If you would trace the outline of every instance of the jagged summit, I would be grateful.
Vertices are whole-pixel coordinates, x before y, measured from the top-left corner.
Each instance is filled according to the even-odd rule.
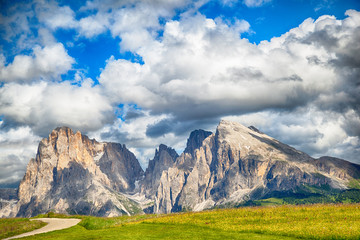
[[[160,177],[161,179],[162,172],[173,166],[175,161],[179,156],[175,150],[163,144],[160,144],[158,149],[155,150],[155,155],[153,159],[149,161],[148,167],[145,172],[145,176],[142,182],[142,188],[141,190],[146,196],[150,198],[155,195],[155,193],[159,185]]]
[[[208,137],[208,136],[212,134],[211,132],[200,129],[198,130],[196,130],[192,131],[187,141],[187,144],[185,149],[184,152],[187,153],[193,154],[194,150],[200,147],[204,139]]]
[[[19,201],[17,205],[17,216],[32,216],[51,209],[60,212],[97,215],[102,216],[110,216],[115,215],[130,214],[133,210],[127,208],[125,202],[130,200],[120,194],[133,191],[135,188],[135,182],[141,179],[143,175],[143,171],[135,156],[123,145],[116,143],[100,143],[95,140],[90,140],[87,136],[83,135],[78,131],[75,134],[69,127],[60,127],[53,130],[47,138],[42,139],[39,145],[37,154],[35,159],[30,160],[24,177],[20,184],[18,195]]]
[[[160,158],[161,153],[164,151],[168,153],[174,161],[178,156],[178,155],[176,151],[172,148],[167,146],[164,144],[160,144],[158,148],[158,149],[155,150],[155,155],[154,159],[156,158]]]
[[[254,129],[246,127],[239,123],[222,120],[217,127],[215,134],[210,135],[198,144],[192,157],[185,152],[179,157],[174,166],[163,172],[155,200],[154,212],[175,212],[184,209],[198,211],[218,205],[239,203],[245,200],[260,198],[273,192],[292,191],[303,185],[326,186],[337,189],[346,189],[348,182],[360,173],[360,167],[341,167],[345,161],[341,160],[333,160],[329,162],[321,160],[315,160],[308,155]]]
[[[264,133],[257,129],[257,128],[253,126],[250,126],[248,127],[249,129],[261,134],[265,134]]]
[[[73,133],[73,131],[70,127],[66,126],[59,126],[61,127],[56,127],[56,128],[51,131],[53,132],[68,131]]]

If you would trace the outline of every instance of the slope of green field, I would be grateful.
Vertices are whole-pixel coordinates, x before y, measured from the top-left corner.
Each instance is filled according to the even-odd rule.
[[[37,229],[46,225],[46,223],[39,221],[30,221],[29,219],[23,218],[18,218],[14,219],[0,219],[0,239],[1,239],[21,234],[22,233],[30,231]]]
[[[146,239],[360,239],[360,204],[319,205],[297,206],[259,207],[249,207],[234,209],[220,209],[195,213],[183,213],[163,215],[143,215],[127,217],[107,218],[101,218],[81,216],[82,222],[76,226],[68,229],[26,238],[27,239]]]

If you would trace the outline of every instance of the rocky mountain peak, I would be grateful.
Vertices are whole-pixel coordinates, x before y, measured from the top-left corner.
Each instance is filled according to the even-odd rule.
[[[155,160],[159,161],[162,155],[163,156],[164,154],[168,154],[174,162],[179,155],[177,153],[174,149],[163,144],[160,144],[158,149],[155,150],[155,155],[153,160]]]
[[[340,159],[322,159],[316,160],[305,154],[259,131],[254,127],[247,128],[240,123],[222,120],[219,124],[214,135],[208,136],[200,146],[200,141],[196,141],[196,135],[202,136],[195,131],[188,141],[188,146],[195,154],[182,154],[177,160],[174,166],[163,173],[155,200],[154,212],[175,212],[184,209],[198,211],[218,205],[239,203],[247,199],[260,198],[272,192],[285,191],[293,191],[300,186],[307,185],[319,187],[324,185],[339,189],[346,189],[347,180],[359,176],[360,167],[351,165]],[[191,147],[197,147],[195,152]]]
[[[215,138],[218,145],[220,146],[224,145],[228,145],[233,150],[239,151],[242,153],[247,154],[251,151],[257,151],[261,148],[267,148],[268,146],[263,139],[267,139],[272,140],[272,138],[266,135],[253,130],[239,123],[235,122],[228,121],[222,120],[218,126],[216,130]]]
[[[125,193],[133,191],[136,187],[136,182],[142,178],[144,172],[135,156],[124,145],[117,143],[100,143],[87,137],[79,132],[74,133],[69,127],[60,127],[55,129],[50,133],[49,137],[42,140],[39,145],[37,154],[35,159],[30,160],[24,177],[20,184],[18,195],[19,198],[17,216],[31,216],[54,209],[59,212],[66,212],[70,211],[79,214],[87,214],[105,216],[128,214],[135,209],[127,207],[130,200],[120,194],[120,192]],[[123,200],[128,203],[122,204]]]
[[[42,161],[42,159],[45,159],[52,155],[56,156],[56,163],[57,170],[67,168],[70,162],[74,161],[80,164],[91,171],[95,171],[95,163],[93,157],[99,153],[103,151],[104,144],[99,143],[95,140],[90,140],[87,136],[83,135],[78,130],[75,134],[69,127],[59,127],[55,129],[50,133],[49,137],[42,140],[39,145],[38,152],[36,159],[38,161]],[[51,161],[55,161],[54,157]]]
[[[237,122],[234,122],[225,120],[221,120],[217,128],[217,134],[219,138],[223,139],[235,136],[236,135],[248,135],[251,133],[261,134],[260,132],[256,131],[252,128],[249,128]]]
[[[249,126],[248,128],[251,130],[261,134],[265,134],[259,130],[254,126]]]
[[[134,191],[136,187],[135,183],[143,177],[144,172],[135,156],[132,152],[128,150],[124,144],[114,143],[106,143],[104,147],[104,151],[98,161],[97,160],[97,165],[100,167],[101,171],[107,175],[111,181],[111,185],[113,190],[124,192],[130,192]]]
[[[159,184],[160,178],[163,172],[173,166],[175,161],[179,156],[174,149],[163,144],[160,144],[158,149],[155,150],[155,155],[153,159],[149,161],[148,167],[145,172],[145,176],[142,182],[142,191],[148,198],[153,198],[157,189]]]
[[[312,158],[306,154],[295,149],[259,131],[253,127],[249,128],[237,122],[225,121],[221,121],[217,128],[215,140],[218,147],[224,149],[231,149],[232,153],[237,155],[241,158],[245,158],[256,155],[258,159],[277,159],[286,161],[290,160],[297,161],[307,161]]]
[[[62,127],[58,127],[54,129],[53,129],[50,135],[54,133],[56,133],[54,134],[64,132],[67,133],[74,134],[72,129],[70,127],[64,126],[60,126]]]
[[[195,130],[191,132],[190,136],[187,141],[187,145],[184,151],[184,153],[188,153],[193,154],[196,148],[197,150],[202,144],[204,140],[205,139],[213,133],[208,131],[207,131],[200,129],[199,130]]]

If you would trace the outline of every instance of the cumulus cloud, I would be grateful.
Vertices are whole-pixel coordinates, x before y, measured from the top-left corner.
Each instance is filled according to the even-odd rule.
[[[5,41],[16,43],[13,48],[0,56],[0,151],[0,168],[18,172],[13,179],[4,171],[0,172],[0,179],[7,183],[19,178],[29,158],[33,154],[38,136],[46,136],[54,127],[66,125],[86,133],[100,140],[120,142],[125,144],[136,153],[143,167],[147,167],[147,160],[153,156],[155,148],[161,143],[174,147],[180,153],[185,146],[189,131],[200,128],[213,131],[221,118],[227,117],[247,125],[254,125],[264,132],[314,156],[331,155],[357,161],[360,147],[360,57],[360,13],[354,10],[347,10],[345,20],[339,20],[332,16],[324,15],[315,20],[310,18],[281,36],[254,45],[242,36],[251,31],[250,24],[243,19],[208,18],[197,11],[208,1],[158,0],[154,1],[132,0],[121,1],[109,0],[86,1],[76,12],[68,6],[54,1],[35,0],[28,2],[14,4],[0,20],[4,29],[0,33]],[[75,42],[82,38],[94,39],[105,32],[119,42],[121,54],[127,51],[143,60],[138,62],[110,57],[103,68],[96,84],[80,69],[73,69],[76,61],[54,37],[60,31],[69,30]],[[249,7],[258,7],[269,4],[272,0],[242,0],[243,4]],[[60,75],[67,74],[70,70],[76,70],[74,79],[64,82]],[[223,4],[232,7],[233,0],[220,0]],[[71,42],[65,46],[76,46]]]
[[[79,33],[81,36],[85,36],[87,38],[92,38],[99,35],[107,30],[107,26],[109,25],[109,21],[110,21],[107,15],[106,14],[98,13],[98,14],[85,17],[80,19],[78,23]]]
[[[185,143],[182,140],[183,136],[177,136],[172,133],[157,136],[156,138],[151,138],[146,135],[148,125],[152,125],[166,118],[166,115],[150,115],[148,111],[138,110],[137,113],[137,117],[133,118],[128,118],[125,122],[118,118],[113,124],[109,124],[97,131],[91,132],[89,136],[102,141],[115,142],[125,144],[136,156],[144,170],[146,169],[148,160],[152,158],[154,153],[154,149],[161,143],[167,144],[169,146],[179,149],[179,151],[183,148]],[[133,107],[127,105],[123,107],[121,115],[125,116],[134,111]]]
[[[212,20],[200,15],[179,21],[171,21],[166,24],[162,39],[153,45],[151,49],[144,49],[137,51],[145,62],[144,66],[124,60],[109,59],[107,64],[99,79],[100,83],[121,102],[132,102],[156,112],[168,112],[179,118],[191,119],[223,116],[234,112],[243,113],[262,110],[268,108],[292,108],[306,104],[322,93],[326,94],[331,91],[338,80],[333,70],[326,65],[309,64],[307,56],[316,56],[322,61],[328,62],[332,59],[332,53],[315,45],[303,43],[301,39],[297,41],[292,32],[269,42],[264,42],[257,46],[240,37],[239,29],[235,26]],[[291,32],[303,31],[305,27],[301,26]]]
[[[39,19],[45,23],[45,25],[49,27],[50,29],[55,30],[61,28],[72,28],[76,27],[77,23],[75,19],[75,12],[68,6],[64,6],[60,7],[59,5],[54,2],[45,3],[43,2],[37,2],[36,7],[37,15]]]
[[[40,25],[45,26],[53,31],[60,29],[69,29],[76,30],[79,37],[93,38],[109,30],[114,37],[119,37],[122,39],[121,46],[124,51],[135,50],[141,46],[140,38],[146,35],[154,35],[160,28],[160,18],[171,18],[176,13],[175,10],[183,9],[196,4],[189,0],[159,1],[146,1],[138,0],[116,1],[111,0],[105,1],[89,1],[76,12],[68,6],[61,6],[55,1],[47,1],[35,0],[30,4],[19,4],[16,6],[21,6],[38,19]],[[21,19],[26,28],[29,23],[29,19],[25,17]],[[8,21],[14,23],[14,17]],[[139,39],[138,42],[133,39]]]
[[[24,2],[12,5],[6,9],[6,6],[10,3],[4,0],[2,7],[4,6],[4,11],[6,10],[6,13],[2,12],[0,14],[0,24],[1,26],[0,35],[2,39],[8,42],[16,42],[16,46],[6,50],[16,55],[20,49],[25,49],[33,47],[33,41],[29,40],[33,35],[33,34],[29,20],[34,18],[35,14],[31,8],[30,4]]]
[[[44,41],[44,30],[53,32],[59,29],[79,29],[79,23],[76,19],[75,12],[68,6],[61,6],[55,1],[34,0],[32,1],[18,1],[16,2],[5,0],[2,5],[3,8],[0,14],[0,23],[1,27],[0,34],[3,39],[9,43],[5,52],[12,56],[33,49],[35,45],[40,45],[41,48],[50,45]],[[46,39],[53,38],[51,34],[47,34]]]
[[[42,81],[30,84],[21,84],[13,83],[5,84],[0,90],[0,115],[4,115],[4,124],[10,123],[18,125],[26,125],[31,127],[35,133],[41,136],[46,136],[50,131],[58,126],[68,126],[85,132],[97,130],[107,123],[112,123],[114,119],[112,106],[107,99],[101,93],[99,87],[92,87],[92,82],[85,82],[80,86],[71,85],[69,82],[55,83],[49,83]]]
[[[32,132],[30,127],[20,127],[9,129],[7,130],[3,128],[3,123],[4,122],[0,121],[0,186],[12,185],[17,184],[22,178],[25,172],[26,166],[30,159],[35,157],[36,152],[38,143],[40,138]]]
[[[167,113],[169,117],[147,126],[146,137],[154,138],[171,133],[176,133],[176,122],[208,120],[213,122],[226,115],[244,114],[272,109],[293,113],[300,109],[314,108],[323,119],[332,114],[338,120],[331,122],[321,121],[322,127],[318,124],[318,129],[306,130],[297,125],[288,129],[289,132],[302,131],[310,145],[301,148],[313,152],[330,153],[329,149],[351,141],[347,138],[349,129],[357,129],[359,116],[359,72],[357,56],[359,39],[360,13],[350,9],[346,13],[348,17],[343,20],[338,20],[332,16],[321,16],[317,20],[307,19],[300,25],[281,36],[258,44],[252,44],[240,37],[244,28],[236,27],[240,24],[232,24],[219,19],[213,20],[199,14],[166,23],[162,38],[151,40],[151,48],[141,48],[135,52],[143,58],[144,64],[134,63],[125,60],[110,58],[98,80],[109,95],[114,96],[114,102],[134,103],[143,108],[150,110],[151,114]],[[350,121],[340,117],[345,113],[352,117]],[[308,146],[314,144],[313,150]],[[307,121],[304,126],[310,126]]]
[[[183,9],[187,6],[191,5],[191,1],[180,1],[176,0],[172,1],[140,1],[136,0],[124,1],[110,1],[89,1],[85,6],[81,8],[82,11],[97,10],[96,14],[81,18],[77,24],[69,25],[78,30],[80,35],[90,38],[102,33],[108,29],[114,37],[119,37],[121,40],[120,46],[122,51],[135,51],[141,48],[147,47],[146,44],[152,41],[153,37],[158,35],[157,31],[161,30],[160,18],[164,19],[168,19],[175,15],[175,10]]]
[[[54,79],[58,78],[62,74],[67,73],[71,68],[75,60],[67,54],[67,52],[64,47],[61,43],[58,43],[42,48],[39,46],[34,47],[31,55],[19,55],[15,56],[13,62],[6,65],[4,55],[0,60],[0,82],[14,82],[12,81],[27,82],[42,79]]]

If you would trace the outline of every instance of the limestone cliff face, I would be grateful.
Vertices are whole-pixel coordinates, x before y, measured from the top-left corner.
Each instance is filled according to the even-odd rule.
[[[189,138],[187,141],[187,145],[184,151],[186,153],[194,154],[194,151],[203,145],[202,144],[202,143],[204,139],[205,139],[212,134],[211,132],[198,129],[200,130],[195,130],[192,132],[191,133]]]
[[[131,192],[135,190],[135,183],[141,179],[144,173],[139,163],[134,154],[127,149],[125,145],[123,145],[116,143],[106,143],[104,147],[103,153],[97,164],[102,172],[108,176],[111,185],[113,190],[120,192]]]
[[[204,151],[208,151],[208,148],[200,153],[198,151],[200,146],[206,141],[210,141],[209,144],[211,144],[211,139],[212,133],[202,130],[195,130],[190,134],[185,151],[178,157],[173,167],[170,167],[167,171],[163,171],[155,197],[154,212],[159,213],[167,213],[172,211],[174,212],[182,210],[182,206],[179,206],[179,202],[185,201],[190,202],[198,198],[204,190],[202,187],[205,183],[209,174],[209,169],[202,164],[207,160]],[[203,154],[201,161],[197,161],[199,154]],[[193,187],[184,187],[190,185]],[[179,198],[183,196],[181,201]],[[185,200],[185,196],[187,196]]]
[[[163,171],[165,171],[169,168],[173,166],[175,161],[178,156],[175,150],[163,144],[161,144],[158,149],[156,149],[154,158],[151,160],[149,162],[148,168],[146,169],[144,178],[141,182],[141,191],[147,198],[154,199],[155,194],[159,185],[160,179]]]
[[[154,211],[158,213],[166,213],[184,210],[200,210],[222,204],[240,202],[244,200],[253,198],[255,194],[261,196],[273,191],[284,191],[293,189],[303,184],[315,185],[319,186],[327,184],[335,188],[345,188],[348,181],[360,174],[360,166],[338,159],[314,159],[309,156],[262,133],[253,127],[248,128],[238,123],[226,121],[221,121],[215,133],[205,138],[198,147],[192,150],[192,154],[185,152],[176,160],[174,166],[163,172],[155,199]]]
[[[52,131],[48,138],[42,140],[39,145],[38,152],[35,159],[32,159],[29,163],[24,177],[20,184],[18,195],[19,200],[18,204],[19,210],[16,216],[31,216],[51,210],[61,212],[105,216],[112,216],[116,215],[129,214],[131,210],[126,207],[131,201],[120,194],[120,191],[125,192],[134,190],[136,181],[142,177],[143,172],[138,162],[133,154],[127,150],[124,145],[109,143],[100,143],[85,136],[78,132],[74,133],[70,128],[62,127]]]

